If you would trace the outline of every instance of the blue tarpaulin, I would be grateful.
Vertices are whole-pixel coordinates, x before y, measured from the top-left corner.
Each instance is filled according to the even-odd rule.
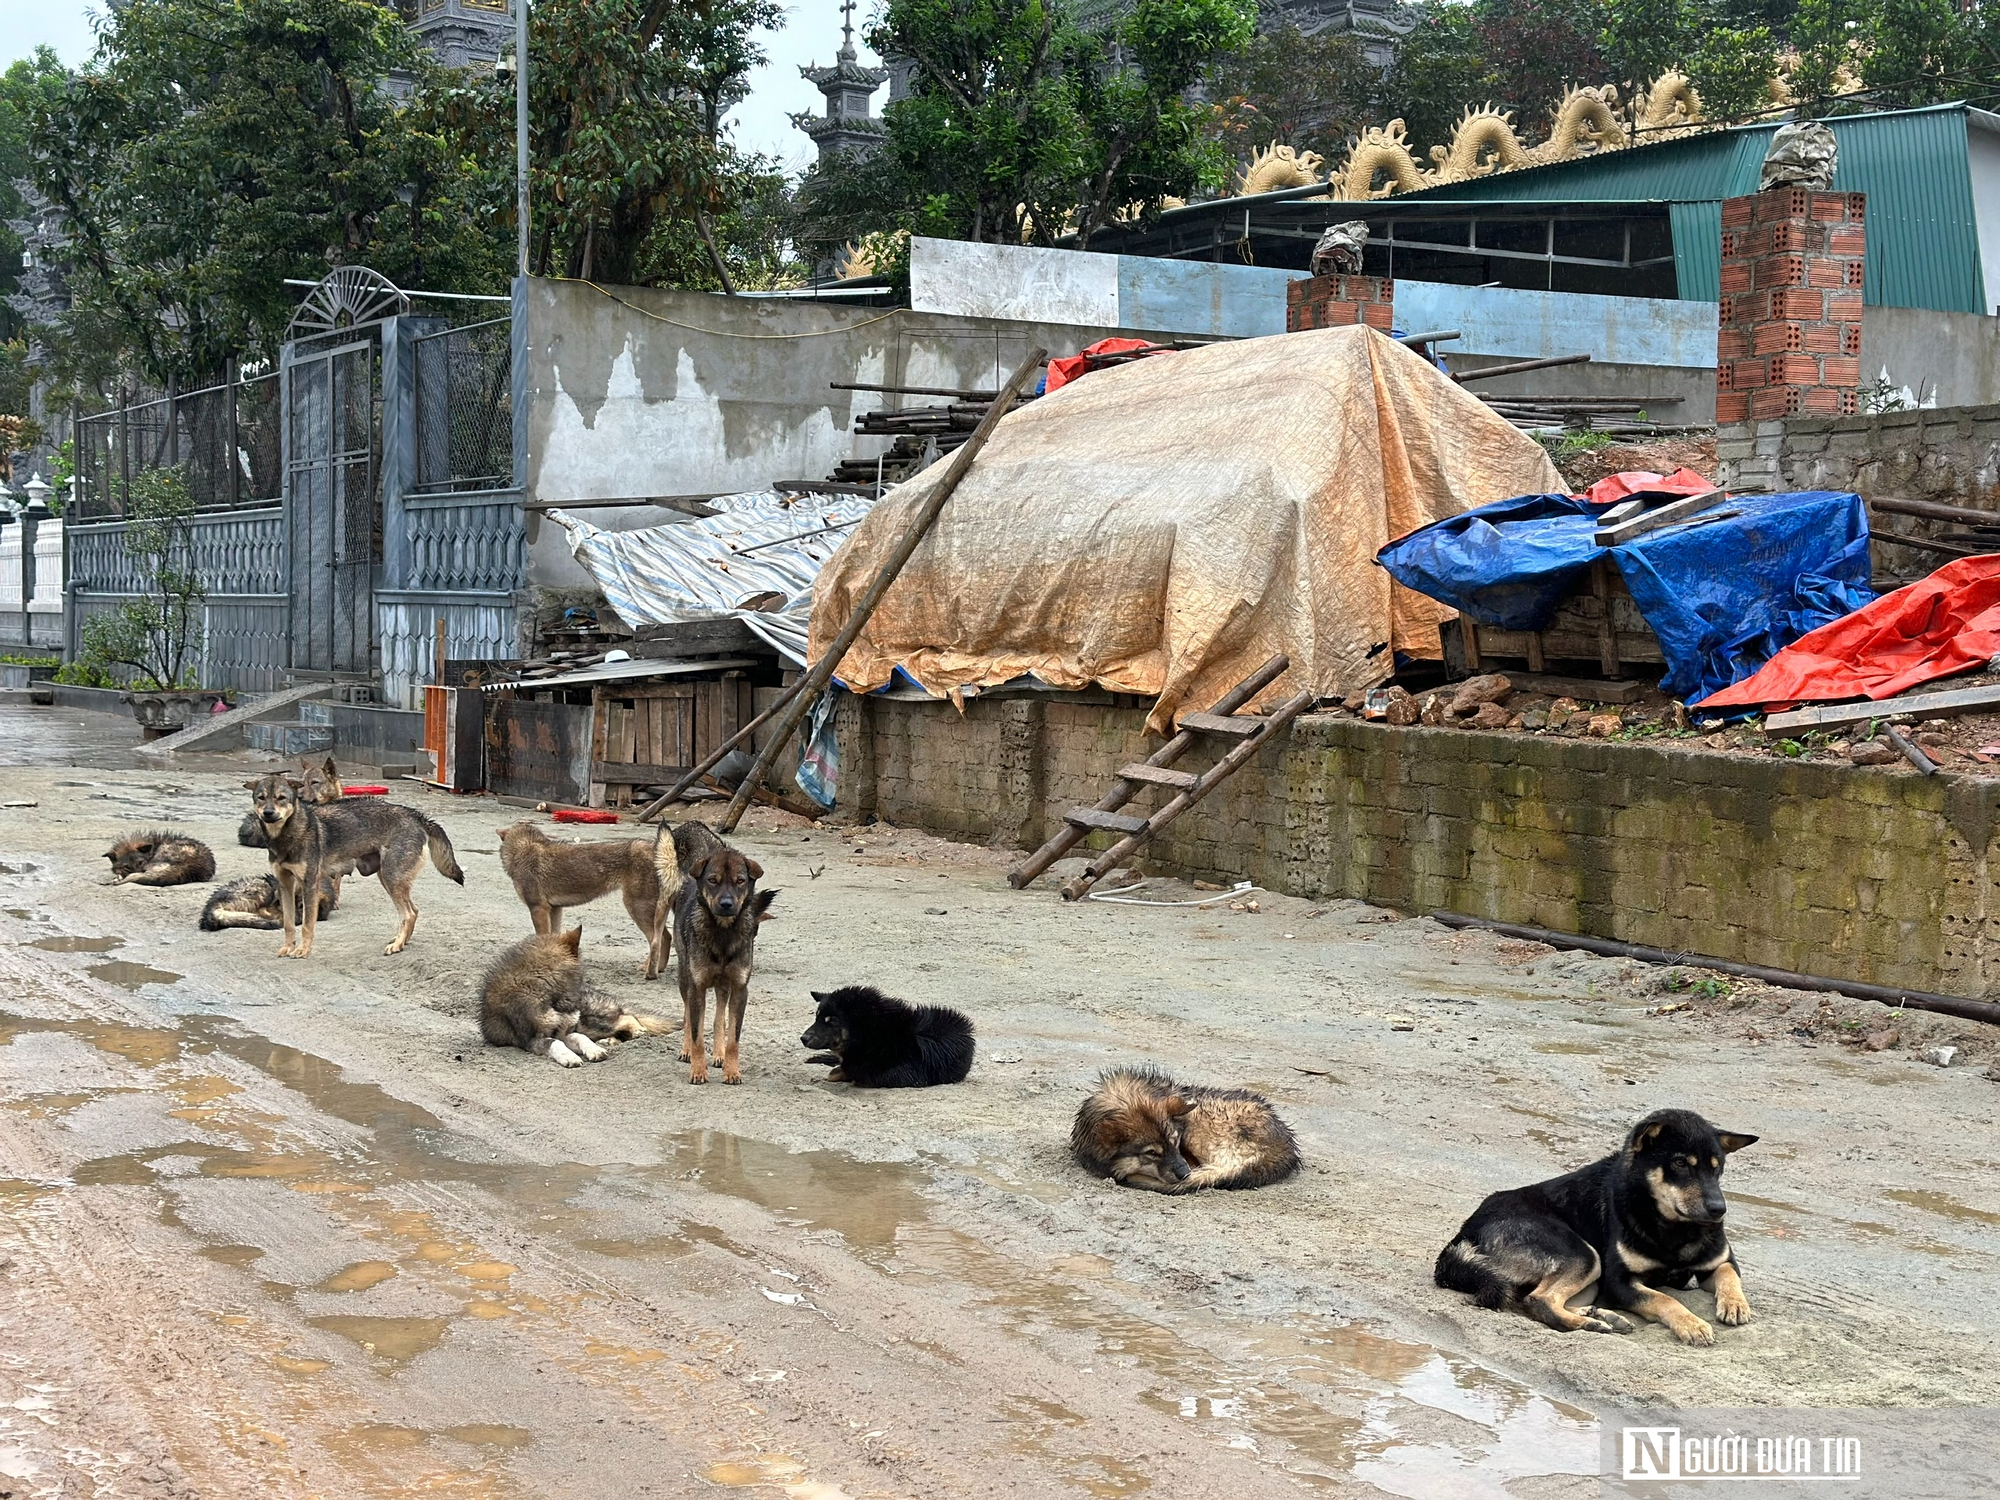
[[[1731,497],[1685,523],[1648,533],[1616,548],[1600,549],[1591,538],[1604,508],[1568,495],[1534,495],[1492,503],[1423,527],[1382,549],[1377,559],[1397,581],[1487,626],[1512,630],[1542,630],[1597,557],[1608,552],[1661,646],[1668,668],[1661,690],[1691,703],[1753,673],[1778,650],[1807,632],[1872,601],[1867,519],[1857,494],[1813,491],[1774,495]]]

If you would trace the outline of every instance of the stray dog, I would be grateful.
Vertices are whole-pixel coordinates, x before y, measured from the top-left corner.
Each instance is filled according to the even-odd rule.
[[[682,824],[673,831],[676,847],[686,835],[708,849],[693,856],[673,903],[673,940],[678,948],[678,980],[684,1008],[683,1060],[690,1062],[690,1083],[707,1082],[707,1063],[701,1033],[707,994],[715,992],[714,1049],[722,1065],[724,1084],[740,1084],[739,1042],[753,963],[756,932],[777,891],[755,889],[763,870],[757,862],[725,844],[703,824]]]
[[[217,890],[205,905],[198,922],[199,930],[206,931],[236,929],[277,930],[282,926],[281,899],[277,881],[271,874],[266,874],[235,881]],[[316,917],[324,921],[334,908],[335,898],[332,881],[323,875],[319,887]]]
[[[539,933],[513,944],[496,959],[482,981],[479,1020],[484,1041],[494,1046],[516,1046],[568,1068],[603,1059],[614,1041],[671,1031],[672,1023],[664,1018],[634,1015],[586,989],[579,957],[581,927],[558,933]]]
[[[1697,1277],[1714,1294],[1717,1320],[1729,1326],[1748,1322],[1750,1311],[1723,1224],[1726,1208],[1720,1182],[1725,1157],[1757,1141],[1756,1136],[1721,1131],[1692,1111],[1668,1109],[1648,1115],[1633,1127],[1619,1152],[1576,1171],[1527,1187],[1488,1195],[1439,1256],[1433,1276],[1438,1286],[1470,1294],[1483,1308],[1516,1310],[1559,1331],[1629,1332],[1633,1326],[1622,1311],[1665,1324],[1681,1343],[1707,1347],[1715,1342],[1712,1326],[1658,1287],[1688,1287]],[[1568,1304],[1597,1281],[1596,1305],[1577,1311]]]
[[[298,796],[301,801],[322,807],[340,801],[346,794],[334,758],[328,756],[321,767],[315,768],[302,759]],[[254,809],[244,817],[238,828],[238,840],[241,847],[268,848],[265,827]],[[375,864],[358,860],[353,873],[368,875],[376,873]],[[341,874],[331,876],[333,908],[338,908]]]
[[[655,867],[655,846],[644,839],[571,844],[552,840],[537,826],[526,820],[496,831],[501,841],[500,862],[527,908],[537,934],[560,933],[564,909],[593,901],[615,889],[621,890],[625,909],[649,943],[643,978],[655,979],[664,965],[665,925],[659,915],[660,882]]]
[[[1072,1154],[1085,1169],[1127,1187],[1178,1194],[1209,1187],[1250,1188],[1272,1184],[1292,1174],[1301,1163],[1293,1136],[1263,1097],[1249,1091],[1180,1084],[1153,1068],[1123,1068],[1104,1072],[1076,1116],[1071,1139]]]
[[[384,948],[385,955],[400,952],[412,936],[419,911],[410,895],[426,849],[439,872],[462,886],[465,880],[445,829],[414,809],[373,799],[346,799],[321,807],[299,800],[299,782],[274,773],[245,782],[266,833],[271,870],[280,887],[280,905],[286,939],[277,956],[306,957],[311,953],[317,919],[317,901],[304,914],[300,932],[294,936],[303,891],[317,890],[321,877],[336,877],[363,867],[378,873],[402,920],[398,935]]]
[[[168,886],[213,880],[216,868],[212,852],[206,844],[186,834],[170,830],[154,830],[127,835],[103,855],[110,863],[115,883],[129,883],[152,886]]]
[[[863,1087],[925,1087],[962,1082],[968,1074],[975,1054],[973,1023],[958,1010],[930,1006],[914,1007],[867,987],[845,987],[830,994],[812,993],[818,1008],[815,1021],[801,1036],[801,1045],[819,1050],[808,1064],[834,1064],[827,1080]]]

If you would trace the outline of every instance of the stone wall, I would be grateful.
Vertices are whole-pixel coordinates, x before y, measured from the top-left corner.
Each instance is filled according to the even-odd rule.
[[[1992,894],[2000,784],[1980,780],[1716,754],[1699,749],[1373,725],[1342,716],[1311,716],[1151,845],[1144,868],[1219,881],[1243,880],[1309,898],[1356,897],[1418,913],[1443,909],[1840,978],[1985,998],[2000,986],[2000,921]],[[968,841],[1029,850],[1054,831],[1065,809],[1098,801],[1116,769],[1157,745],[1143,734],[1144,705],[1095,694],[977,698],[962,713],[935,702],[843,701],[841,806]],[[1196,771],[1214,758],[1203,750],[1180,763]]]

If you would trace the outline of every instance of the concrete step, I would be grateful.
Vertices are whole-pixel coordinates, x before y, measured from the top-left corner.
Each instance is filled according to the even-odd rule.
[[[248,748],[271,752],[289,758],[328,754],[334,746],[334,730],[328,724],[296,722],[255,723],[244,726]]]

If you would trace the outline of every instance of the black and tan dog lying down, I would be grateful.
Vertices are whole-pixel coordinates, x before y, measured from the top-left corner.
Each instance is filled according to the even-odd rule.
[[[1467,1293],[1485,1308],[1514,1310],[1561,1331],[1630,1332],[1628,1313],[1664,1324],[1682,1344],[1713,1345],[1713,1327],[1661,1288],[1686,1288],[1697,1280],[1714,1295],[1716,1320],[1738,1326],[1751,1318],[1735,1258],[1723,1225],[1727,1207],[1720,1185],[1726,1157],[1758,1140],[1755,1136],[1722,1131],[1691,1110],[1667,1109],[1648,1115],[1633,1127],[1619,1151],[1579,1170],[1531,1186],[1494,1193],[1484,1200],[1439,1256],[1434,1273],[1438,1286]],[[1571,1306],[1594,1282],[1598,1285],[1594,1306]]]

